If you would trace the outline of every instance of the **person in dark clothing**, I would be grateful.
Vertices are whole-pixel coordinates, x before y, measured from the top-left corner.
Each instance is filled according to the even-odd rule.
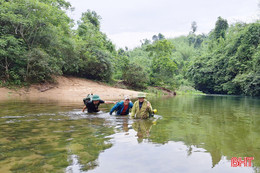
[[[129,97],[127,95],[124,100],[124,101],[119,102],[115,105],[113,107],[110,111],[110,114],[111,116],[114,111],[118,111],[116,113],[116,115],[127,115],[129,114],[129,110],[133,107],[133,103],[131,102]]]
[[[84,112],[86,108],[88,111],[88,113],[99,112],[99,108],[98,110],[99,105],[104,103],[107,104],[114,104],[117,102],[113,101],[105,101],[101,100],[99,96],[97,95],[93,95],[91,99],[88,101],[83,100],[85,105],[82,110],[82,112]]]

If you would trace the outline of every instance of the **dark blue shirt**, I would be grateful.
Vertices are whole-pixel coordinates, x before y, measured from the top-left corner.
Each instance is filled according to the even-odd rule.
[[[139,111],[142,107],[143,102],[140,102],[139,100]]]

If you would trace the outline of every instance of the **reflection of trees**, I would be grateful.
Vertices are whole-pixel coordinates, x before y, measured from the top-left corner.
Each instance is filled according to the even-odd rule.
[[[58,114],[61,108],[50,105],[37,105],[25,103],[20,104],[0,104],[6,108],[4,109],[0,109],[0,116],[6,115],[15,116],[24,116],[20,118],[0,118],[0,172],[12,171],[13,172],[62,172],[69,165],[68,158],[72,155],[77,155],[78,160],[83,170],[93,169],[98,163],[96,161],[100,153],[106,149],[111,147],[111,144],[106,142],[110,139],[105,137],[114,133],[113,128],[105,126],[106,120],[101,118],[81,119],[72,120],[69,116]],[[47,110],[51,110],[51,114],[46,113],[42,114],[38,114],[43,111],[40,109]],[[10,121],[10,123],[6,123],[6,121]]]
[[[82,166],[82,170],[87,170],[94,169],[98,164],[97,159],[100,153],[106,149],[110,148],[113,145],[110,143],[105,143],[110,139],[105,137],[112,134],[114,129],[104,126],[105,123],[103,119],[95,119],[94,121],[90,122],[86,122],[85,121],[86,125],[78,126],[77,133],[73,133],[71,137],[74,139],[71,142],[68,146],[68,150],[69,150],[71,155],[72,154],[77,155],[79,158],[79,162]]]
[[[222,156],[226,156],[229,160],[233,157],[254,157],[253,163],[255,168],[260,166],[260,122],[259,118],[260,106],[260,101],[255,99],[232,97],[201,97],[177,97],[167,100],[160,100],[157,105],[153,104],[159,109],[160,113],[163,117],[152,130],[150,138],[151,141],[159,143],[165,143],[169,141],[183,141],[188,146],[195,146],[199,148],[203,148],[212,155],[212,166],[214,167],[220,161]],[[188,155],[192,153],[191,147],[187,152]]]
[[[153,121],[149,119],[144,120],[142,119],[138,119],[134,121],[132,125],[133,129],[137,132],[137,137],[138,137],[137,139],[139,143],[143,141],[143,139],[145,139],[149,137],[150,135],[150,131],[153,124]]]

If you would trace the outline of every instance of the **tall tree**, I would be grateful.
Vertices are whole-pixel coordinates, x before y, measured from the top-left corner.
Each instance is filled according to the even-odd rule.
[[[163,34],[159,33],[158,35],[158,39],[161,40],[165,39],[165,36]]]
[[[153,41],[157,41],[159,39],[157,35],[153,35],[152,38]]]
[[[81,22],[86,23],[90,22],[88,23],[90,23],[97,28],[100,29],[100,24],[101,16],[98,15],[95,11],[87,10],[88,11],[83,13],[81,18]]]
[[[15,71],[12,69],[21,65],[19,62],[20,62],[19,57],[23,57],[25,52],[25,48],[22,43],[23,43],[21,39],[18,39],[16,38],[12,35],[5,35],[0,37],[0,72],[5,75],[4,76],[0,76],[0,78],[4,79],[8,81],[10,80],[10,74],[12,79],[14,79],[18,77],[15,75]]]
[[[150,54],[152,58],[151,75],[150,74],[151,80],[151,84],[156,85],[161,85],[168,84],[172,85],[172,79],[175,71],[177,67],[176,63],[173,60],[171,56],[173,52],[175,49],[174,45],[169,41],[167,40],[160,40],[151,45],[148,45],[146,49]]]
[[[1,38],[5,35],[11,35],[22,42],[22,45],[26,47],[26,51],[24,56],[17,56],[22,60],[20,71],[16,70],[18,76],[26,81],[43,81],[51,76],[51,74],[61,73],[58,61],[55,61],[58,50],[53,49],[53,44],[59,44],[59,36],[63,34],[65,35],[70,32],[70,20],[63,9],[66,9],[71,5],[63,0],[44,1],[36,0],[35,1],[19,0],[5,1],[1,0],[1,16],[0,20],[1,26]]]
[[[191,24],[192,33],[195,33],[197,30],[197,24],[194,20]]]
[[[87,12],[82,14],[81,20],[78,22],[79,24],[77,31],[77,38],[76,42],[78,42],[77,48],[76,52],[77,52],[79,58],[78,62],[79,70],[75,71],[74,75],[92,79],[107,81],[111,80],[112,72],[112,63],[114,58],[114,54],[116,54],[115,48],[111,41],[107,37],[106,35],[99,30],[99,18],[96,12],[88,10]]]
[[[225,38],[225,33],[228,28],[228,24],[227,20],[224,19],[220,17],[218,17],[218,20],[216,22],[214,32],[213,31],[215,39],[218,40],[220,38]]]

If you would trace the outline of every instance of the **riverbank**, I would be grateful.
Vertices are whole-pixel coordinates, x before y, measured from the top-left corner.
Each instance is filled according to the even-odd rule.
[[[34,99],[32,100],[39,99],[54,100],[71,101],[81,101],[87,94],[91,93],[98,94],[102,99],[107,100],[115,100],[122,99],[125,95],[129,95],[132,98],[137,97],[138,91],[131,90],[112,87],[100,82],[96,82],[89,80],[80,78],[59,76],[60,77],[56,77],[56,82],[53,84],[49,83],[33,85],[27,88],[12,89],[4,88],[0,88],[0,98],[1,100],[18,98],[16,99]]]

